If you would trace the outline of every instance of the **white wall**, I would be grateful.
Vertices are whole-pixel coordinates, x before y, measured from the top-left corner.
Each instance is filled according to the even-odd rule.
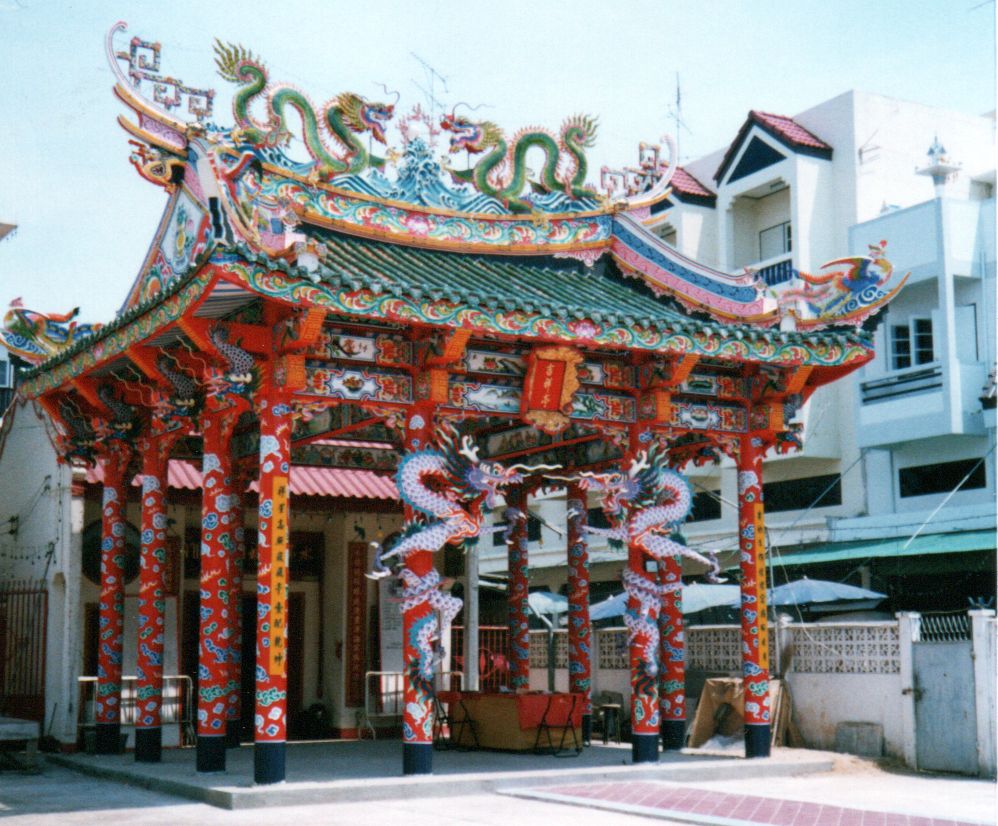
[[[808,747],[829,750],[834,748],[836,726],[843,722],[869,722],[881,724],[884,732],[884,746],[886,754],[898,757],[904,756],[904,736],[902,715],[898,701],[902,687],[900,674],[806,674],[791,672],[785,676],[791,692],[793,707],[793,716]]]
[[[79,578],[79,521],[70,509],[71,469],[58,463],[51,438],[54,433],[44,413],[33,403],[15,402],[5,415],[0,436],[0,532],[0,578],[7,580],[27,579],[44,580],[48,589],[48,615],[46,621],[45,689],[46,703],[44,730],[61,739],[75,739],[76,680],[80,667],[80,657],[65,641],[73,639],[81,624],[79,594],[76,588],[66,586]],[[16,535],[9,532],[11,516],[18,516]]]

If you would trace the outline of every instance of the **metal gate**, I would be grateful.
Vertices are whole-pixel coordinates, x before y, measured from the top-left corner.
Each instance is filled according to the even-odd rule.
[[[916,762],[919,770],[942,771],[976,775],[978,770],[977,762],[975,689],[969,617],[964,613],[959,615],[926,615],[921,618],[919,637],[913,645]]]
[[[0,583],[0,715],[43,721],[45,716],[44,688],[45,676],[45,654],[47,607],[47,592],[44,582],[14,581]]]

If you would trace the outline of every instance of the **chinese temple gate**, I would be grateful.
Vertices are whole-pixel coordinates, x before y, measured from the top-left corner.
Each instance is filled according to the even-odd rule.
[[[238,717],[239,627],[240,557],[243,551],[241,495],[254,480],[259,490],[256,643],[255,782],[284,780],[286,728],[290,468],[316,460],[308,446],[322,438],[380,443],[377,470],[393,474],[405,507],[406,531],[374,555],[371,576],[398,576],[403,586],[405,687],[403,771],[420,774],[432,770],[433,686],[440,622],[460,611],[461,601],[441,590],[433,552],[480,535],[487,512],[504,502],[509,560],[513,687],[528,682],[525,501],[537,487],[564,486],[568,500],[571,688],[589,698],[588,535],[599,530],[626,546],[634,761],[658,760],[658,746],[682,747],[684,724],[680,577],[684,570],[717,575],[717,563],[688,549],[674,535],[691,508],[682,466],[730,457],[738,466],[746,754],[764,757],[770,744],[762,461],[766,451],[798,447],[794,415],[815,389],[861,366],[873,357],[867,323],[896,290],[879,248],[868,258],[842,259],[828,276],[802,276],[804,288],[776,297],[751,272],[729,275],[684,259],[642,224],[667,197],[676,158],[643,143],[637,167],[602,171],[600,192],[587,184],[586,150],[597,137],[594,118],[571,116],[557,134],[532,129],[513,135],[456,107],[440,120],[344,92],[319,110],[291,87],[272,84],[263,63],[241,46],[217,44],[218,73],[235,86],[232,127],[213,124],[213,95],[159,74],[159,45],[124,36],[121,23],[108,34],[108,56],[117,78],[115,93],[134,115],[118,119],[131,137],[133,166],[170,196],[150,250],[118,317],[95,331],[66,327],[63,319],[28,312],[6,334],[7,345],[38,363],[20,385],[21,395],[38,400],[56,424],[65,460],[100,464],[104,479],[97,748],[112,752],[118,742],[122,646],[139,646],[137,760],[159,760],[166,468],[169,457],[198,458],[203,470],[196,768],[204,772],[224,770],[229,722]],[[135,474],[142,476],[142,556],[139,640],[122,640],[121,503]],[[610,528],[586,527],[586,497],[602,502]],[[310,159],[293,161],[284,149],[296,131]],[[544,165],[531,179],[526,166],[527,151]],[[387,146],[389,127],[399,134],[398,146]]]

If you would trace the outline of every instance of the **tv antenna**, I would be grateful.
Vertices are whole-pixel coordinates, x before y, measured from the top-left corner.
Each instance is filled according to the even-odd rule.
[[[438,109],[441,113],[445,110],[445,105],[435,96],[438,84],[442,86],[443,92],[450,93],[447,84],[447,77],[442,75],[430,64],[415,52],[410,52],[411,56],[422,66],[424,73],[424,85],[414,80],[413,84],[423,93],[431,119],[436,122]]]
[[[676,145],[676,152],[677,164],[682,158],[680,153],[681,141],[681,131],[685,130],[689,135],[693,135],[683,118],[682,111],[682,99],[680,77],[678,71],[676,74],[676,84],[675,103],[669,107],[668,117],[674,122],[675,126],[674,132]]]

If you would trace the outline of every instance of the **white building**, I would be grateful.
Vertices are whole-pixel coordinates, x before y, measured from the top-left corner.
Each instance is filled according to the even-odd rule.
[[[984,390],[995,361],[994,116],[976,117],[851,90],[791,118],[752,111],[729,147],[687,164],[673,177],[673,193],[649,221],[658,234],[685,256],[732,272],[752,267],[777,291],[792,283],[795,269],[814,273],[833,258],[867,253],[867,245],[884,239],[896,273],[912,273],[877,330],[877,359],[855,376],[818,390],[799,415],[804,434],[804,451],[768,459],[765,465],[767,525],[774,566],[793,565],[791,573],[845,577],[889,591],[894,608],[966,607],[965,597],[994,595],[995,463],[994,392]],[[702,549],[733,551],[737,548],[736,480],[732,464],[688,470],[699,505],[684,532],[689,543]],[[560,588],[564,542],[555,532],[541,527],[540,541],[531,545],[532,583]],[[595,565],[593,580],[616,579],[623,556],[595,542],[593,548]],[[555,526],[563,524],[563,504],[558,496],[534,502],[534,511]],[[482,571],[503,570],[502,546],[497,546]],[[950,151],[939,159],[938,140]]]

